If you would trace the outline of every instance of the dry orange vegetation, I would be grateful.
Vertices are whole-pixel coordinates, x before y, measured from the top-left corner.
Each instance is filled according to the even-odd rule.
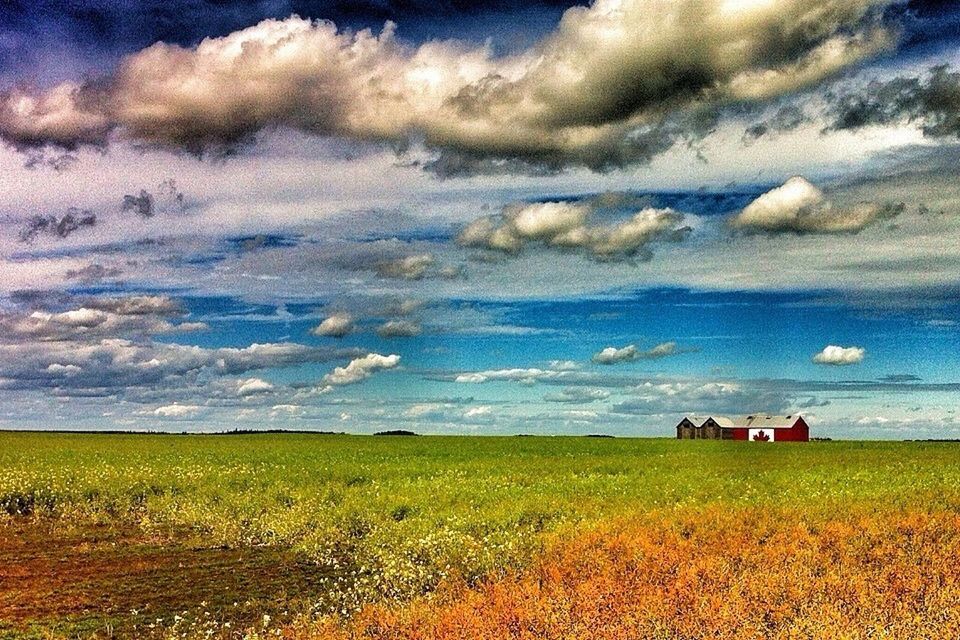
[[[471,588],[461,581],[451,581],[432,597],[404,605],[372,604],[351,620],[289,626],[284,635],[289,638],[443,640],[524,639],[632,640],[638,638],[960,638],[960,515],[953,512],[888,511],[844,514],[812,520],[802,512],[758,509],[732,510],[717,507],[679,514],[660,514],[637,520],[603,524],[577,534],[550,541],[539,563],[519,573],[497,577]]]

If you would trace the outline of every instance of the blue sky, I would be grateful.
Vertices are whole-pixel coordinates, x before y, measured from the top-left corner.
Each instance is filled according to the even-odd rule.
[[[0,16],[0,427],[199,431],[275,428],[359,432],[404,428],[424,433],[669,435],[683,413],[803,412],[819,437],[960,438],[955,412],[960,384],[960,191],[956,170],[960,156],[960,14],[950,3],[883,0],[690,0],[599,0],[590,6],[563,2],[167,2],[51,1],[6,3]]]

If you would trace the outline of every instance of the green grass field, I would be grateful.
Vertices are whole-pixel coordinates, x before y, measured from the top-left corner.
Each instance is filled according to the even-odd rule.
[[[355,610],[367,601],[406,601],[427,594],[453,575],[469,584],[529,565],[548,541],[606,521],[723,509],[765,509],[797,512],[814,521],[849,514],[960,511],[960,445],[947,443],[837,442],[763,445],[731,442],[559,437],[379,437],[300,434],[226,435],[121,435],[0,432],[0,558],[0,629],[11,637],[54,632],[104,635],[134,625],[143,633],[175,624],[250,624],[266,613],[274,620]],[[46,582],[26,578],[16,567],[40,566],[48,550],[81,575],[73,580],[74,606],[43,606],[44,598],[58,603],[57,575]],[[131,573],[94,569],[101,562],[144,567]],[[151,593],[153,579],[162,581],[163,598]],[[88,591],[96,591],[103,600],[91,600]]]

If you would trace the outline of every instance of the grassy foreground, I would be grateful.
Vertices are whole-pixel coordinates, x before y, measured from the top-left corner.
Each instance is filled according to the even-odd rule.
[[[960,626],[960,446],[948,443],[845,443],[773,444],[599,438],[377,437],[279,434],[195,436],[0,433],[0,637],[150,637],[441,638],[958,637]]]

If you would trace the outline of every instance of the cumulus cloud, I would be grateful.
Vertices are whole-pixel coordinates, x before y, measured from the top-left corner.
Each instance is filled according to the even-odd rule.
[[[379,275],[383,277],[411,280],[418,280],[423,278],[429,268],[436,262],[431,254],[418,254],[390,260],[386,260],[381,262],[376,265],[376,270]]]
[[[400,363],[400,356],[395,354],[386,356],[376,353],[370,353],[365,356],[353,359],[345,367],[337,367],[330,373],[325,375],[322,380],[323,384],[331,387],[356,383],[360,382],[368,378],[376,371],[395,368]]]
[[[266,393],[274,390],[274,385],[260,378],[250,378],[237,381],[237,386],[236,391],[237,395],[243,397]]]
[[[654,360],[682,353],[684,350],[679,349],[675,341],[661,343],[646,351],[642,351],[632,344],[621,348],[607,347],[596,353],[591,359],[595,364],[609,365],[639,360]]]
[[[485,171],[524,166],[550,170],[575,164],[601,170],[649,159],[683,137],[694,138],[710,125],[712,109],[731,103],[766,100],[808,85],[892,46],[895,35],[882,23],[882,9],[895,0],[786,0],[775,3],[737,3],[715,0],[668,3],[657,0],[597,0],[592,6],[569,8],[554,31],[524,51],[496,57],[489,45],[432,41],[413,47],[400,41],[391,22],[380,33],[340,31],[332,22],[300,19],[270,20],[220,38],[206,38],[192,49],[161,42],[125,58],[111,76],[83,84],[65,83],[46,91],[9,90],[0,95],[0,137],[19,147],[105,145],[113,132],[140,143],[204,152],[222,152],[249,140],[266,127],[281,126],[313,133],[404,145],[413,138],[442,153],[429,165],[439,172]]]
[[[492,412],[492,407],[488,405],[481,405],[467,409],[463,414],[464,419],[474,419],[490,415]]]
[[[646,208],[625,221],[608,225],[587,225],[588,220],[593,213],[593,205],[586,203],[555,202],[511,205],[505,208],[502,216],[487,216],[470,223],[458,236],[457,241],[461,246],[487,249],[512,254],[518,252],[529,243],[561,249],[583,251],[597,260],[613,260],[637,257],[650,258],[649,245],[656,241],[680,241],[689,233],[689,227],[680,226],[684,216],[670,209]]]
[[[377,334],[383,338],[406,337],[414,337],[420,335],[422,328],[418,323],[406,320],[392,320],[386,322],[377,328]]]
[[[814,363],[827,365],[840,366],[851,365],[861,363],[865,356],[865,349],[860,347],[844,347],[833,345],[828,345],[820,352],[814,355],[812,359]]]
[[[311,333],[318,336],[333,337],[343,337],[350,333],[354,327],[354,319],[349,313],[336,313],[326,318],[317,326],[311,329]]]
[[[168,405],[160,406],[150,411],[143,411],[139,413],[142,415],[150,415],[163,418],[181,419],[182,420],[196,418],[203,408],[196,405],[186,405],[175,403]]]
[[[815,234],[846,233],[856,233],[877,222],[890,219],[900,214],[904,209],[904,204],[861,202],[849,207],[839,207],[827,200],[823,192],[801,176],[794,176],[781,185],[761,195],[730,220],[732,227],[748,232]]]
[[[44,92],[37,92],[18,87],[0,93],[0,137],[18,149],[36,148],[51,145],[72,150],[82,145],[105,146],[110,130],[116,126],[102,100],[101,92],[90,85],[83,85],[73,82],[66,82]]]

